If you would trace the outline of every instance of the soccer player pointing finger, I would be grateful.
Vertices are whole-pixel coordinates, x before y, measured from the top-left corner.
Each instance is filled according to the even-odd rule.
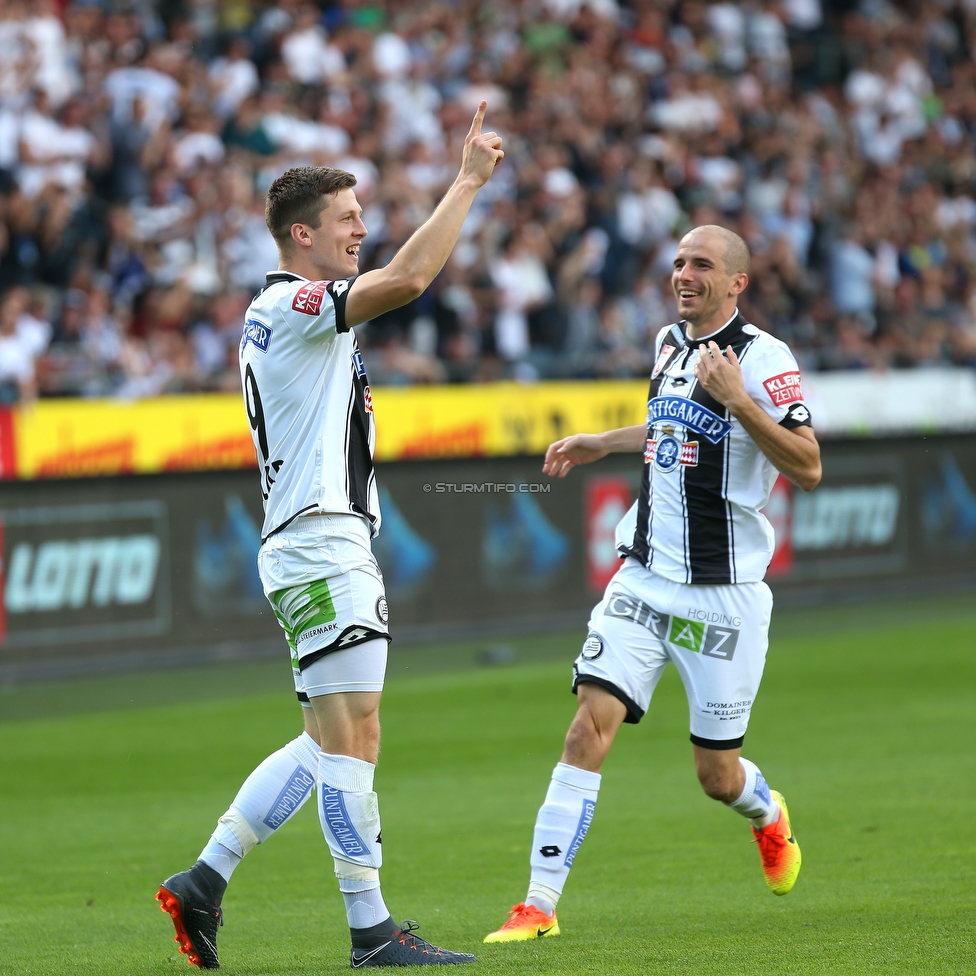
[[[560,934],[555,906],[593,819],[604,764],[621,723],[639,723],[668,661],[678,669],[688,698],[693,761],[704,792],[747,818],[756,839],[767,886],[779,896],[792,890],[802,861],[783,796],[769,788],[759,768],[740,753],[765,664],[772,596],[763,579],[773,552],[773,530],[762,512],[779,471],[804,490],[814,489],[821,477],[819,449],[802,396],[798,367],[787,345],[746,322],[737,309],[738,297],[748,284],[749,256],[743,239],[718,225],[694,228],[679,243],[671,281],[682,319],[657,335],[645,425],[563,438],[549,447],[542,470],[563,478],[575,467],[620,451],[643,451],[643,476],[638,499],[617,527],[617,549],[624,561],[591,614],[588,635],[573,668],[578,707],[534,827],[529,890],[501,928],[485,937],[485,942],[517,941]]]
[[[379,742],[378,709],[385,676],[389,633],[384,581],[369,546],[382,524],[372,462],[375,434],[372,403],[365,366],[352,327],[415,299],[427,288],[449,257],[475,196],[504,156],[498,134],[481,131],[487,105],[481,101],[465,139],[459,175],[434,212],[384,268],[359,275],[359,248],[367,233],[351,174],[337,169],[304,167],[286,171],[269,189],[265,218],[280,251],[280,265],[248,308],[239,355],[244,398],[258,462],[265,515],[258,566],[264,590],[289,645],[296,691],[303,710],[304,732],[263,761],[245,781],[193,867],[164,880],[156,897],[173,919],[180,948],[194,966],[218,969],[217,930],[223,923],[221,902],[232,873],[247,853],[281,829],[313,794],[343,897],[351,938],[352,968],[468,963],[476,957],[439,948],[414,935],[416,923],[395,924],[380,891],[382,840],[378,801],[372,786]]]

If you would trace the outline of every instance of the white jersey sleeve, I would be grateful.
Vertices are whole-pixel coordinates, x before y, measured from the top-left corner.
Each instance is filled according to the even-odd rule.
[[[810,413],[803,400],[799,367],[789,347],[784,342],[764,334],[764,342],[757,345],[743,365],[743,375],[746,391],[776,423],[789,427],[811,425]]]

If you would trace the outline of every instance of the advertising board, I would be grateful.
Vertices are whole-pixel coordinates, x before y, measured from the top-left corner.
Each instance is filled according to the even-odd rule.
[[[150,660],[202,660],[253,653],[285,653],[282,635],[263,596],[255,565],[262,515],[256,471],[0,483],[0,681],[64,669],[103,668]],[[640,455],[613,455],[557,480],[543,476],[540,457],[389,462],[376,468],[384,522],[373,548],[386,579],[393,636],[407,640],[461,632],[484,634],[533,626],[565,630],[581,624],[618,565],[613,547],[613,527],[636,495],[642,468]],[[780,478],[766,510],[778,538],[767,578],[778,600],[835,600],[858,594],[881,595],[895,587],[937,587],[976,579],[976,436],[825,443],[823,483],[812,493],[802,493]]]

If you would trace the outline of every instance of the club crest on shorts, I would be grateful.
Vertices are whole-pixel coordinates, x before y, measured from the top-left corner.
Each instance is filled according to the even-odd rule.
[[[582,658],[590,661],[598,659],[602,655],[604,648],[604,644],[602,639],[597,633],[590,633],[584,642],[581,653]]]
[[[388,603],[385,596],[381,595],[376,601],[375,612],[378,619],[385,624],[388,622],[389,614]]]

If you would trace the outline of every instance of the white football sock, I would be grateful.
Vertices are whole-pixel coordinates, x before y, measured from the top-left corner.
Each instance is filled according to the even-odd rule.
[[[319,754],[317,785],[319,818],[325,838],[333,855],[336,874],[345,904],[350,929],[368,928],[386,920],[390,915],[381,895],[378,869],[382,863],[381,827],[376,793],[372,790],[375,767],[372,763],[346,756],[323,753]]]
[[[780,809],[778,803],[772,799],[769,788],[759,768],[749,760],[740,757],[739,761],[745,774],[745,784],[742,792],[736,800],[726,805],[751,820],[754,827],[760,829],[774,822],[778,819]]]
[[[245,781],[227,812],[220,818],[210,841],[199,857],[227,881],[243,858],[255,845],[263,842],[292,817],[312,795],[318,763],[319,746],[306,732],[264,760]]]
[[[592,821],[601,780],[600,774],[560,762],[555,766],[545,801],[537,816],[530,859],[531,877],[526,902],[551,915],[554,911],[573,862]]]
[[[348,924],[351,929],[360,929],[369,928],[385,920],[390,917],[390,913],[383,899],[379,883],[375,882],[372,887],[354,891],[348,891],[345,886],[351,883],[346,879],[340,879],[339,884],[345,906]],[[350,882],[354,885],[364,882]]]

